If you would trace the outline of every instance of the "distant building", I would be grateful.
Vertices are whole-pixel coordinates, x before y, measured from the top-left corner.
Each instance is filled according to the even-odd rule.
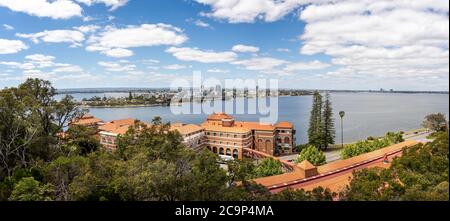
[[[204,128],[194,124],[193,124],[174,123],[176,124],[172,124],[170,130],[175,131],[175,130],[179,132],[182,135],[183,139],[183,143],[187,146],[194,149],[198,149],[201,148],[201,147],[205,133],[205,132]]]
[[[201,125],[205,130],[205,137],[204,147],[220,155],[232,156],[236,158],[242,158],[243,148],[247,148],[266,153],[270,155],[281,154],[290,154],[294,145],[294,137],[295,131],[292,124],[288,122],[281,122],[275,125],[267,125],[256,122],[245,122],[237,121],[232,117],[224,113],[216,113],[209,116],[206,121]]]
[[[114,151],[116,148],[117,142],[117,138],[119,135],[123,135],[127,132],[130,127],[134,125],[138,121],[135,119],[123,119],[121,120],[116,120],[112,121],[100,126],[99,129],[100,144],[107,150],[110,151]]]
[[[231,116],[224,113],[216,113],[209,116],[205,122],[200,125],[177,123],[171,125],[170,130],[179,132],[183,139],[183,143],[187,146],[195,150],[202,149],[207,149],[223,157],[230,157],[242,159],[243,155],[243,149],[246,148],[273,155],[291,154],[293,146],[295,145],[295,131],[293,125],[288,122],[283,122],[273,125],[260,124],[259,122],[253,122],[237,121]],[[117,137],[126,133],[130,127],[139,121],[135,119],[124,119],[122,120],[116,120],[102,124],[98,127],[99,133],[100,143],[106,150],[113,151],[116,149],[117,141]]]
[[[96,118],[93,116],[89,114],[86,114],[81,117],[76,119],[68,124],[70,125],[68,126],[77,125],[88,127],[97,130],[99,126],[103,125],[105,123],[100,119]]]

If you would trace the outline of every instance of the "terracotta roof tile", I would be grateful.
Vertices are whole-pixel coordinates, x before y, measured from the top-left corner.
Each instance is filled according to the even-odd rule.
[[[183,125],[177,124],[173,124],[175,125],[171,125],[171,130],[176,130],[180,132],[180,134],[185,135],[202,131],[203,130],[204,130],[203,128],[197,125],[191,124]]]

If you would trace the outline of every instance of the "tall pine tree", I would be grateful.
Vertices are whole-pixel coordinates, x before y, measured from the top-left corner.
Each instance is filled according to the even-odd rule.
[[[329,144],[334,144],[335,133],[334,122],[332,106],[329,93],[326,93],[325,98],[325,100],[323,106],[322,120],[323,126],[323,143],[322,148],[327,149]]]
[[[313,145],[313,146],[321,148],[321,147],[323,143],[323,132],[322,134],[323,129],[322,118],[322,95],[320,95],[320,93],[316,91],[313,96],[313,103],[310,118],[309,127],[308,132],[309,144]]]

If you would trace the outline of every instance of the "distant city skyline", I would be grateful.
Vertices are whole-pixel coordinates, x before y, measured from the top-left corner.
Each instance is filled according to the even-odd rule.
[[[287,0],[283,1],[267,0],[156,0],[148,1],[126,0],[0,0],[0,88],[16,86],[30,76],[50,80],[56,88],[94,88],[131,87],[154,88],[169,87],[173,79],[191,80],[193,71],[201,71],[204,77],[213,77],[221,80],[230,79],[279,79],[279,88],[290,89],[362,90],[427,91],[449,91],[449,2],[438,0],[423,1],[319,0]]]

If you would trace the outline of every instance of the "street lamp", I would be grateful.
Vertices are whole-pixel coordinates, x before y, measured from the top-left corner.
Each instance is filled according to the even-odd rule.
[[[343,143],[344,138],[343,129],[343,119],[345,115],[345,112],[344,111],[340,111],[339,113],[341,120],[341,144],[343,149],[344,145],[344,141]]]

